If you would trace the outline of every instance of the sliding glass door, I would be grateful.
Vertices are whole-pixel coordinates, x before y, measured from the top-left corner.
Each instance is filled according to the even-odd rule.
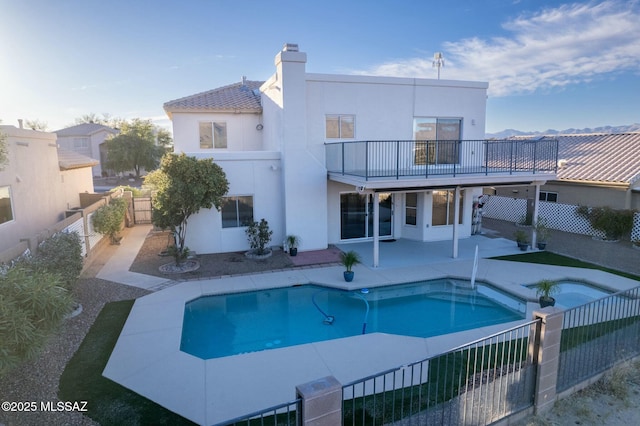
[[[351,193],[341,194],[340,212],[341,216],[341,240],[373,237],[374,228],[373,205],[374,199],[379,205],[379,237],[392,236],[392,194],[388,193],[366,194]]]

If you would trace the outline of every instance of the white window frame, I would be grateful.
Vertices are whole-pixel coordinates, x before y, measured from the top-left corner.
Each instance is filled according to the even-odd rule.
[[[417,226],[418,220],[418,206],[419,198],[417,193],[405,193],[405,219],[404,221],[406,226]],[[408,211],[413,211],[413,218],[415,219],[415,223],[409,223],[407,218],[412,217],[406,213],[410,212]],[[409,195],[415,196],[415,205],[409,205],[408,200]]]
[[[223,197],[223,201],[222,206],[220,211],[221,215],[221,225],[222,229],[226,229],[241,228],[249,225],[241,223],[240,218],[241,217],[240,213],[239,202],[241,198],[250,198],[251,202],[251,209],[252,211],[251,216],[251,220],[254,220],[254,195],[236,195],[230,196]],[[235,218],[236,222],[235,226],[225,226],[225,222],[223,216],[223,211],[224,205],[230,200],[235,201]]]
[[[199,124],[199,139],[200,143],[199,145],[200,149],[213,149],[220,150],[228,148],[228,144],[227,121],[201,121]],[[207,130],[208,134],[204,135],[210,137],[211,139],[210,143],[203,144],[203,134],[203,130]]]
[[[9,201],[9,212],[11,217],[4,221],[4,218],[0,217],[1,222],[0,223],[0,228],[4,224],[9,223],[15,221],[15,215],[14,204],[12,196],[11,186],[6,185],[4,186],[0,186],[0,200],[7,198]],[[5,197],[2,195],[8,195]],[[6,193],[5,191],[6,188]]]
[[[325,135],[326,139],[355,139],[356,130],[356,118],[354,114],[327,114],[325,117]],[[343,135],[343,126],[342,121],[347,118],[351,119],[352,126],[352,135]],[[337,136],[329,135],[327,131],[329,119],[333,120],[337,119]]]
[[[549,202],[553,202],[557,203],[558,201],[558,192],[550,191],[545,191],[541,190],[540,192],[539,201]],[[550,200],[548,199],[550,194],[556,195],[555,196],[555,200]]]

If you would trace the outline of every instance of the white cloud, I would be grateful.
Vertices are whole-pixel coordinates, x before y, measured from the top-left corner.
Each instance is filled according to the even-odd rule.
[[[486,81],[490,83],[489,93],[493,96],[503,96],[564,87],[568,85],[587,82],[611,73],[640,70],[640,10],[637,0],[624,1],[610,0],[597,3],[573,3],[543,10],[533,14],[522,15],[502,24],[509,36],[486,39],[473,38],[444,43],[442,50],[446,61],[446,66],[441,72],[442,78]],[[402,61],[382,64],[369,70],[355,72],[359,74],[389,75],[434,78],[436,73],[432,66],[432,58],[412,58]]]

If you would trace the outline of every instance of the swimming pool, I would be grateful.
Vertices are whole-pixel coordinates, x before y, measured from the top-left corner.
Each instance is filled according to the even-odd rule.
[[[580,281],[573,281],[565,280],[558,283],[559,291],[553,296],[556,300],[556,306],[560,305],[561,307],[570,308],[576,307],[593,301],[599,299],[609,296],[615,292],[610,290]],[[530,285],[525,285],[525,287],[535,290],[535,284]]]
[[[485,283],[477,283],[472,289],[469,282],[443,279],[353,291],[348,291],[311,285],[306,285],[250,292],[200,297],[185,304],[183,325],[180,350],[200,358],[208,359],[264,350],[273,349],[376,332],[417,337],[429,337],[522,319],[525,315],[527,303]]]

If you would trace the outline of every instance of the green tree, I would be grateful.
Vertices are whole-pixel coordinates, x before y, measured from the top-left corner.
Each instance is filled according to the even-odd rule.
[[[202,209],[208,209],[214,207],[219,210],[222,204],[223,198],[228,190],[228,182],[225,174],[221,167],[214,163],[212,158],[200,159],[187,156],[183,153],[179,155],[168,153],[162,158],[160,168],[145,177],[144,183],[154,189],[152,221],[157,226],[164,229],[170,229],[174,234],[176,248],[174,256],[178,264],[183,253],[187,250],[185,243],[188,219]]]
[[[118,232],[119,232],[125,217],[127,206],[127,202],[122,198],[114,198],[106,205],[102,206],[95,211],[92,217],[92,221],[95,231],[110,238],[110,242],[112,245],[119,244]]]
[[[122,122],[120,128],[120,134],[109,139],[106,143],[106,168],[117,172],[135,171],[136,177],[139,177],[142,169],[149,171],[156,169],[161,158],[168,149],[171,142],[171,137],[167,131],[156,126],[149,120],[135,119],[129,122]]]

